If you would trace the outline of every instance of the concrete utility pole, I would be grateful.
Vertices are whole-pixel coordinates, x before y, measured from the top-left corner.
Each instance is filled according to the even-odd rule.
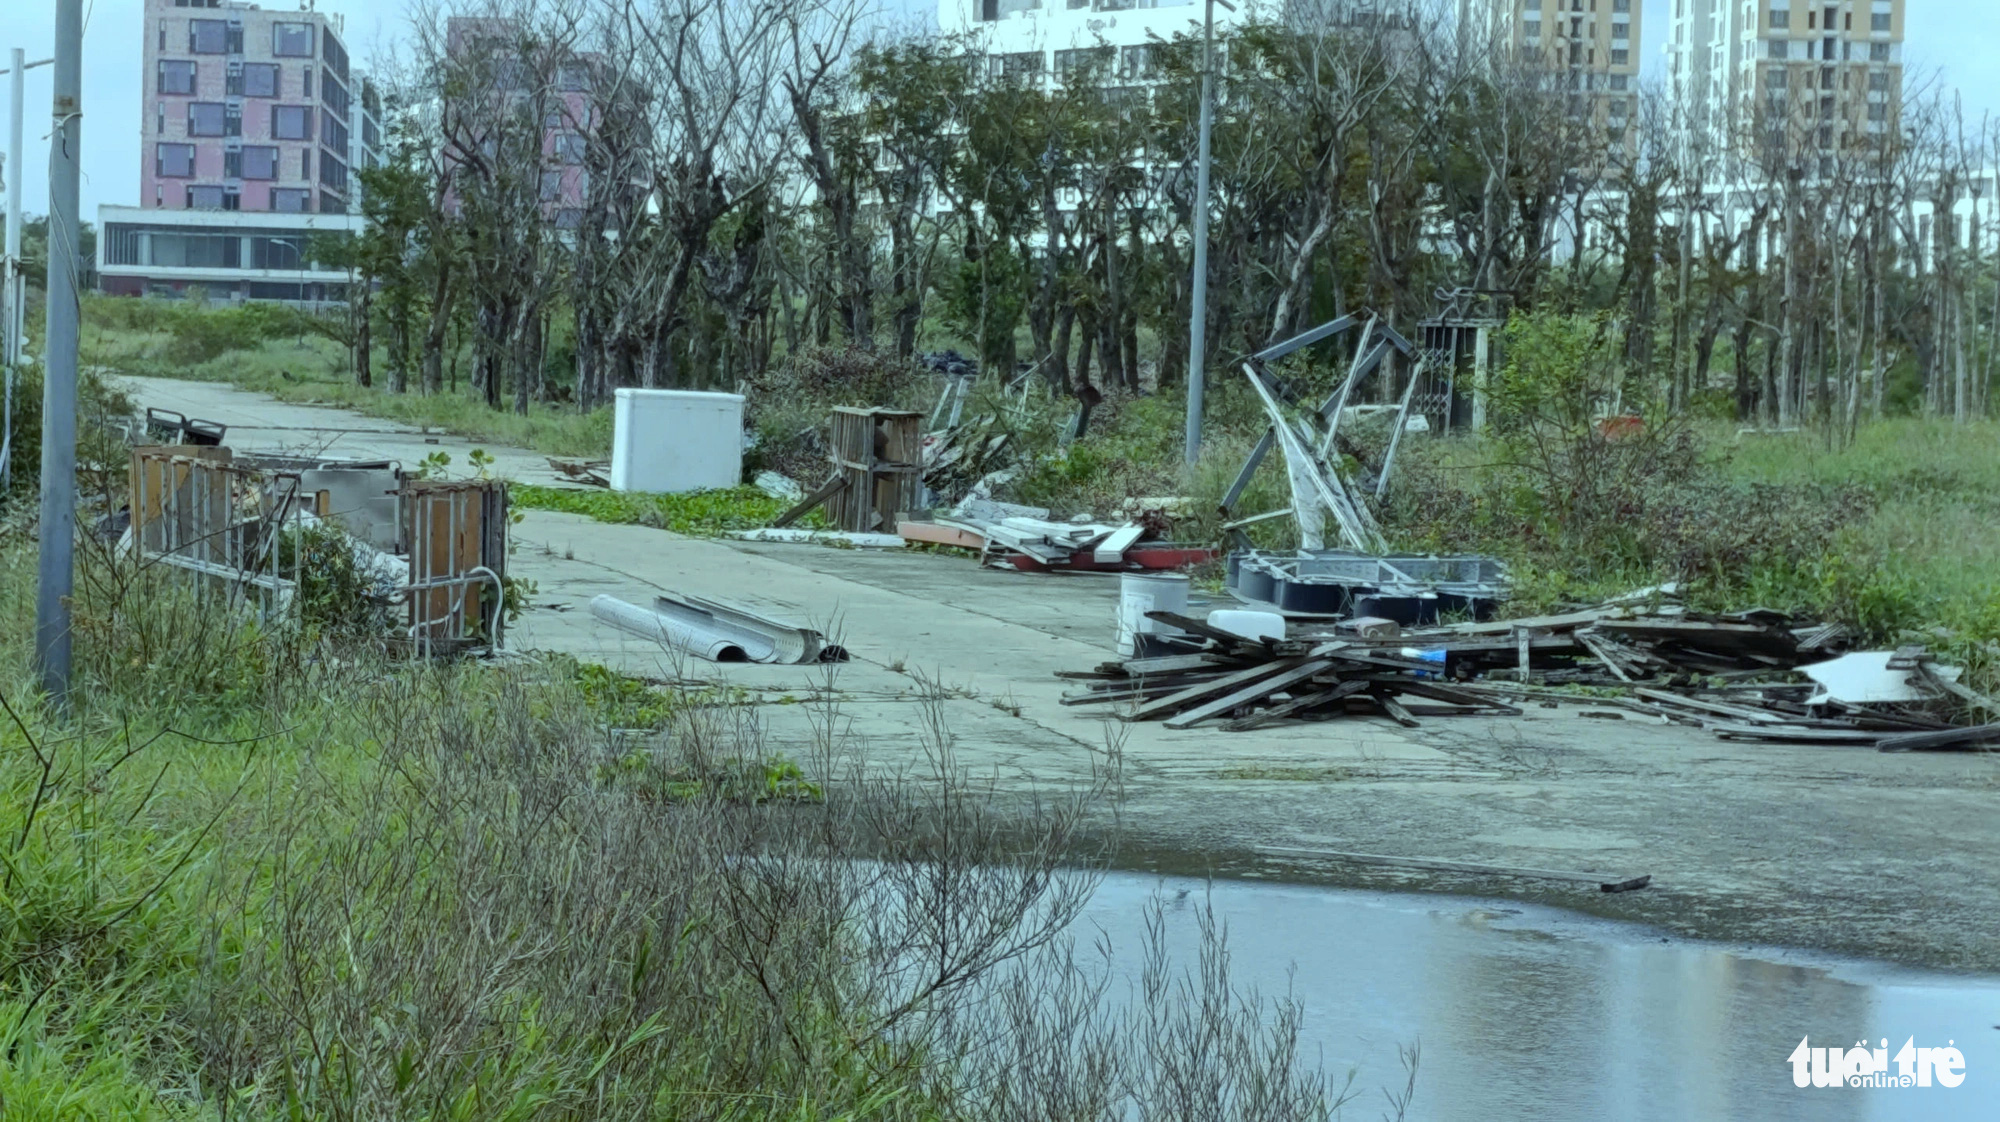
[[[1206,0],[1203,28],[1203,59],[1197,166],[1196,198],[1194,208],[1193,251],[1188,392],[1185,441],[1185,462],[1192,467],[1199,455],[1205,392],[1206,304],[1212,120],[1214,107],[1214,7],[1219,2],[1232,13],[1236,8],[1226,0]]]
[[[80,296],[78,286],[82,0],[57,0],[52,113],[51,159],[39,536],[40,560],[35,649],[43,687],[56,707],[68,707],[72,643],[69,599],[73,590],[76,423]]]
[[[6,73],[11,76],[9,146],[4,169],[7,194],[4,258],[0,258],[0,341],[0,365],[5,367],[4,407],[0,407],[0,492],[11,483],[13,392],[18,371],[24,356],[25,320],[25,281],[22,258],[22,208],[27,176],[23,144],[26,69],[50,64],[53,60],[25,63],[23,50],[15,47],[11,52],[11,64]]]

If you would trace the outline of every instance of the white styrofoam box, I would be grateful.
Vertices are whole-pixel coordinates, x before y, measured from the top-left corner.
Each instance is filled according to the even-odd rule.
[[[613,491],[674,492],[733,487],[741,483],[744,397],[733,393],[621,388],[615,391],[613,452],[610,480]]]

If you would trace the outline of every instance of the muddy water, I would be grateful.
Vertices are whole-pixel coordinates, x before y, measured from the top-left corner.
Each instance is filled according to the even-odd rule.
[[[1381,1087],[1401,1084],[1398,1044],[1419,1043],[1422,1054],[1411,1120],[1576,1120],[2000,1120],[2000,981],[1911,972],[1879,965],[1666,939],[1653,930],[1504,902],[1117,874],[1106,878],[1078,931],[1085,943],[1101,929],[1125,971],[1142,940],[1147,901],[1162,898],[1174,958],[1192,962],[1204,896],[1227,926],[1233,979],[1269,993],[1290,990],[1304,1006],[1308,1056],[1316,1049],[1330,1072],[1358,1068],[1355,1086],[1365,1091],[1346,1116],[1374,1119],[1382,1109]],[[1891,1058],[1911,1036],[1920,1047],[1958,1047],[1965,1059],[1965,1080],[1957,1088],[1796,1089],[1788,1057],[1807,1035],[1814,1045],[1879,1047],[1886,1037]]]

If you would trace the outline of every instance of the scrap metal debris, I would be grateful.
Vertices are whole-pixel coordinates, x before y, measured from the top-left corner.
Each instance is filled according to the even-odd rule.
[[[909,541],[975,550],[987,564],[1029,572],[1072,571],[1116,572],[1175,569],[1215,559],[1215,550],[1155,540],[1167,522],[1155,512],[1138,521],[1117,524],[1055,521],[1047,509],[968,498],[946,513],[904,520],[898,526],[899,535]]]
[[[820,631],[770,619],[744,607],[692,596],[658,596],[649,610],[604,594],[593,598],[590,609],[596,618],[618,629],[713,662],[750,662],[791,665],[846,661],[849,655],[840,645],[828,642]]]
[[[1288,619],[1284,639],[1252,639],[1207,622],[1165,613],[1148,613],[1188,634],[1174,653],[1102,664],[1091,671],[1061,675],[1083,684],[1064,704],[1113,703],[1128,706],[1127,720],[1163,720],[1173,729],[1215,721],[1227,732],[1278,722],[1375,713],[1410,728],[1428,716],[1519,714],[1522,703],[1560,701],[1564,685],[1617,689],[1619,698],[1568,696],[1602,708],[1606,704],[1735,739],[1876,745],[1887,751],[1970,747],[2000,741],[2000,734],[1958,727],[1979,696],[1957,685],[1958,670],[1940,665],[1921,648],[1842,655],[1849,638],[1842,627],[1800,622],[1766,609],[1715,617],[1692,613],[1655,595],[1561,614],[1408,629],[1386,619]]]

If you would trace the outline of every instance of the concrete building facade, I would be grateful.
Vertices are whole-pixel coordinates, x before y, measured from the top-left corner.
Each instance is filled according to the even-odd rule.
[[[338,16],[316,10],[311,0],[294,9],[267,9],[237,0],[144,0],[139,205],[99,207],[99,286],[105,292],[134,295],[204,292],[211,299],[322,300],[345,283],[345,275],[315,268],[304,254],[311,234],[357,232],[360,186],[355,171],[383,163],[380,96],[372,83],[351,68]]]
[[[1560,86],[1576,95],[1577,111],[1602,132],[1607,148],[1632,148],[1636,143],[1636,117],[1643,0],[1459,0],[1460,30],[1470,48],[1490,50],[1550,74]]]
[[[1678,119],[1690,133],[1717,147],[1728,147],[1767,164],[1830,174],[1846,159],[1878,152],[1896,136],[1901,108],[1906,0],[1676,0],[1668,50],[1669,74]]]

